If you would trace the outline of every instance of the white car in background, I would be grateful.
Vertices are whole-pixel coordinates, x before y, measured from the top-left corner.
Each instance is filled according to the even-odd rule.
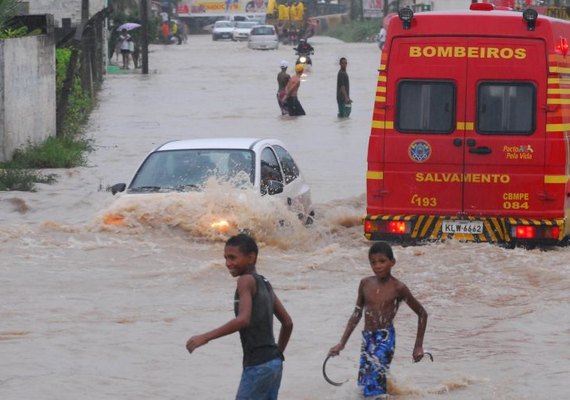
[[[250,36],[250,33],[253,27],[259,24],[258,22],[246,21],[238,21],[235,25],[232,35],[232,40],[239,41],[248,40]]]
[[[212,39],[215,41],[221,39],[232,39],[233,32],[235,24],[235,22],[226,20],[220,20],[215,22],[212,31]]]
[[[277,33],[273,25],[257,25],[259,26],[254,26],[251,30],[248,42],[248,47],[251,49],[260,49],[262,50],[271,49],[275,50],[278,49],[279,41]]]
[[[111,191],[113,195],[119,192],[125,192],[122,196],[139,196],[148,194],[202,191],[208,180],[214,178],[221,182],[239,182],[239,186],[251,187],[262,196],[269,196],[281,199],[288,207],[296,212],[301,220],[311,224],[314,214],[310,190],[293,158],[280,140],[272,139],[246,138],[208,138],[170,141],[151,151],[139,167],[128,185],[124,183],[119,183],[112,186]],[[106,215],[104,219],[105,224],[121,225],[125,218],[121,215]],[[241,187],[236,187],[238,193]]]

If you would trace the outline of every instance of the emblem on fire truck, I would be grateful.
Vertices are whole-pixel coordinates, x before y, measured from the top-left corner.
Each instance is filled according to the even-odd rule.
[[[428,160],[431,155],[431,147],[429,143],[423,140],[416,140],[410,144],[408,152],[410,159],[418,163],[422,163]]]

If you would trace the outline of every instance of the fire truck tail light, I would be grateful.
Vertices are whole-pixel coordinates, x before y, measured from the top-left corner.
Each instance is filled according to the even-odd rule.
[[[406,223],[402,221],[390,221],[387,225],[387,231],[388,233],[397,234],[402,234],[406,233],[407,229],[406,228]]]
[[[560,228],[556,226],[557,227],[548,228],[545,232],[545,237],[554,239],[558,239],[560,232]]]
[[[522,239],[558,239],[560,234],[560,227],[556,226],[535,226],[519,225],[512,227],[512,234],[513,238]]]
[[[375,222],[375,221],[366,220],[364,223],[364,229],[365,233],[378,232],[377,225]]]
[[[365,233],[384,233],[396,235],[404,235],[409,234],[410,230],[410,223],[405,221],[393,221],[371,220],[365,220],[364,225],[364,229]]]
[[[565,56],[567,55],[569,46],[568,43],[567,39],[564,37],[560,37],[559,43],[556,46],[556,47],[555,51]]]
[[[514,227],[514,237],[524,239],[531,239],[535,237],[535,227],[533,226],[518,226]]]

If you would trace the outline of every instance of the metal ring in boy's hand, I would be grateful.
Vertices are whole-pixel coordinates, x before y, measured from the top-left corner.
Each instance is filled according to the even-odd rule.
[[[428,356],[433,363],[434,359],[431,353],[429,352],[425,352],[422,354],[422,358],[419,360],[417,361],[421,361],[424,357],[424,356]]]
[[[337,382],[333,381],[327,376],[326,371],[326,366],[328,361],[332,356],[330,353],[326,358],[323,363],[322,370],[324,378],[329,384],[336,386],[340,386],[349,381],[348,380],[348,379],[343,382]]]

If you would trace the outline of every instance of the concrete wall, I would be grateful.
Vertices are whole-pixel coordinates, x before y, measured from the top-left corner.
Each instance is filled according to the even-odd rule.
[[[55,25],[57,27],[61,27],[61,22],[62,18],[71,18],[72,24],[73,26],[77,26],[81,20],[81,10],[82,0],[27,0],[30,14],[50,14],[54,15]],[[108,0],[89,0],[89,18],[107,6]]]
[[[52,34],[0,40],[0,161],[8,161],[12,159],[14,150],[29,143],[39,143],[56,134],[56,90],[55,67],[55,47],[53,33]]]

